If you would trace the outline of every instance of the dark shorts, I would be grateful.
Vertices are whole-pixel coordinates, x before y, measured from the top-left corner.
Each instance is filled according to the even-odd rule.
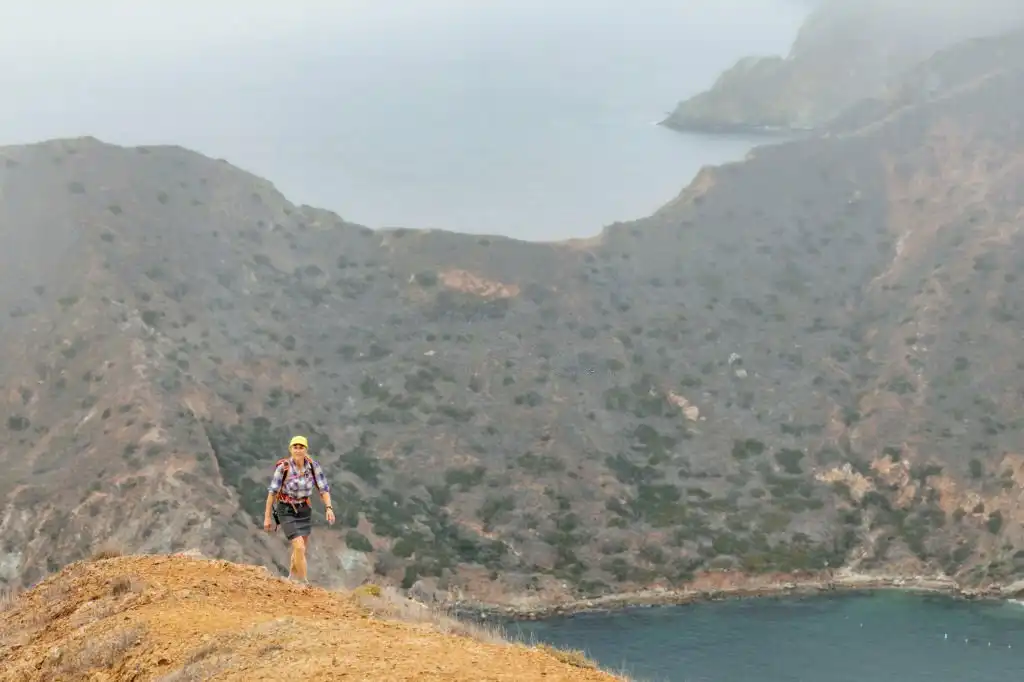
[[[297,537],[308,537],[311,533],[311,506],[307,503],[293,506],[282,502],[276,502],[274,506],[274,516],[284,532],[286,538],[290,541]]]

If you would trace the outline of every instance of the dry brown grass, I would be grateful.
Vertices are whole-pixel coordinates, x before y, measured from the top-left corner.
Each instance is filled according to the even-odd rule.
[[[466,622],[407,598],[394,589],[366,586],[353,593],[299,586],[274,577],[264,568],[187,557],[146,555],[113,557],[93,562],[77,562],[14,599],[0,621],[0,682],[100,680],[107,682],[196,682],[215,678],[251,682],[278,682],[282,670],[307,682],[327,682],[342,668],[353,679],[434,682],[449,680],[604,682],[625,679],[603,671],[579,653],[509,641],[500,626]]]
[[[20,589],[16,587],[4,587],[0,589],[0,614],[4,613],[11,608],[15,604],[20,593]]]
[[[577,668],[599,670],[599,666],[581,650],[563,649],[544,643],[524,643],[511,639],[503,627],[496,623],[489,624],[472,622],[459,618],[447,609],[434,608],[406,597],[395,588],[379,586],[375,584],[365,584],[352,591],[359,603],[377,616],[409,623],[424,623],[445,634],[467,637],[484,643],[535,648],[549,654],[557,660]],[[629,682],[629,678],[621,673],[615,673],[624,682]]]
[[[226,668],[228,664],[226,657],[232,653],[231,649],[226,649],[220,644],[216,642],[209,642],[200,646],[188,655],[182,667],[159,678],[156,682],[201,682],[207,679]]]
[[[570,649],[560,649],[547,644],[538,644],[538,648],[545,651],[557,659],[575,667],[589,669],[596,669],[597,665],[590,659],[586,655],[583,651]]]
[[[124,554],[121,547],[110,540],[99,547],[91,556],[89,560],[92,561],[96,561],[120,557]]]
[[[141,642],[146,633],[145,627],[132,626],[116,631],[101,639],[87,638],[83,645],[76,650],[56,649],[54,656],[57,660],[58,679],[73,679],[77,677],[84,677],[91,671],[111,668],[124,658],[128,651]]]
[[[13,610],[18,601],[21,590],[16,587],[4,587],[0,589],[0,650],[14,643],[18,643],[24,639],[24,635],[6,626],[6,620],[4,616],[7,612]]]
[[[498,625],[480,624],[460,619],[448,610],[433,608],[406,597],[393,587],[381,587],[373,584],[360,586],[353,592],[359,603],[376,616],[408,623],[417,623],[430,624],[441,633],[469,637],[478,641],[495,644],[510,644],[506,631]]]
[[[111,582],[111,594],[115,597],[130,593],[140,593],[144,591],[145,587],[143,581],[136,576],[124,574],[114,578]]]
[[[34,611],[26,618],[24,624],[29,632],[33,632],[45,627],[54,620],[58,618],[66,607],[66,600],[69,596],[70,586],[65,582],[59,581],[45,581],[36,588],[40,591],[41,601],[44,607]],[[19,602],[16,598],[10,608],[14,609]]]
[[[129,574],[122,574],[111,579],[108,584],[107,596],[89,602],[79,607],[70,617],[70,622],[77,627],[83,627],[107,618],[129,607],[141,595],[145,592],[146,587],[144,581],[137,576]]]

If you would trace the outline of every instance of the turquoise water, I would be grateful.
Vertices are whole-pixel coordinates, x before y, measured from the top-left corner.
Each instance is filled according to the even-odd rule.
[[[971,603],[943,597],[883,592],[876,594],[715,602],[677,607],[635,609],[608,614],[588,614],[533,623],[516,623],[509,626],[510,634],[583,650],[608,669],[627,672],[635,679],[654,682],[895,682],[1008,682],[1024,679],[1024,606],[1011,603]]]

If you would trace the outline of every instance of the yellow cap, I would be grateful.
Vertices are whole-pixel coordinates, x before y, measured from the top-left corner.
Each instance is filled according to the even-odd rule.
[[[291,440],[289,448],[293,445],[299,444],[305,446],[308,450],[308,442],[305,436],[294,436]]]

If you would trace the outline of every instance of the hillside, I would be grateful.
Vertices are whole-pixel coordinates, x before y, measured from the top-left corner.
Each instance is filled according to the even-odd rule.
[[[866,98],[878,97],[901,79],[906,72],[930,58],[934,52],[973,38],[992,36],[1024,24],[1024,7],[1009,0],[978,0],[967,5],[959,0],[936,0],[925,3],[914,0],[826,0],[813,8],[786,56],[745,57],[720,75],[712,87],[680,102],[662,124],[672,129],[710,133],[790,133],[822,128],[845,109]]]
[[[611,226],[592,240],[542,244],[434,231],[371,231],[325,211],[291,204],[268,182],[229,165],[176,147],[122,148],[89,138],[0,148],[0,295],[6,312],[0,332],[0,463],[0,581],[28,585],[111,539],[133,551],[166,553],[194,547],[209,556],[285,569],[283,540],[260,531],[266,482],[291,433],[306,432],[333,480],[339,523],[330,529],[317,517],[311,576],[325,586],[354,586],[368,579],[402,585],[425,599],[520,604],[684,583],[707,571],[814,572],[845,565],[860,571],[945,572],[970,585],[1024,576],[1021,360],[1024,178],[1024,70],[1018,61],[957,76],[925,93],[872,104],[824,135],[759,149],[742,162],[704,170],[680,195],[647,219]]]
[[[264,568],[173,556],[115,558],[74,564],[11,603],[0,604],[0,680],[14,682],[102,679],[111,682],[214,680],[280,680],[283,670],[304,680],[429,680],[502,681],[539,680],[613,682],[616,678],[585,665],[589,662],[561,651],[479,639],[440,631],[438,622],[404,622],[375,615],[376,609],[360,605],[358,596],[300,587],[269,576]]]

